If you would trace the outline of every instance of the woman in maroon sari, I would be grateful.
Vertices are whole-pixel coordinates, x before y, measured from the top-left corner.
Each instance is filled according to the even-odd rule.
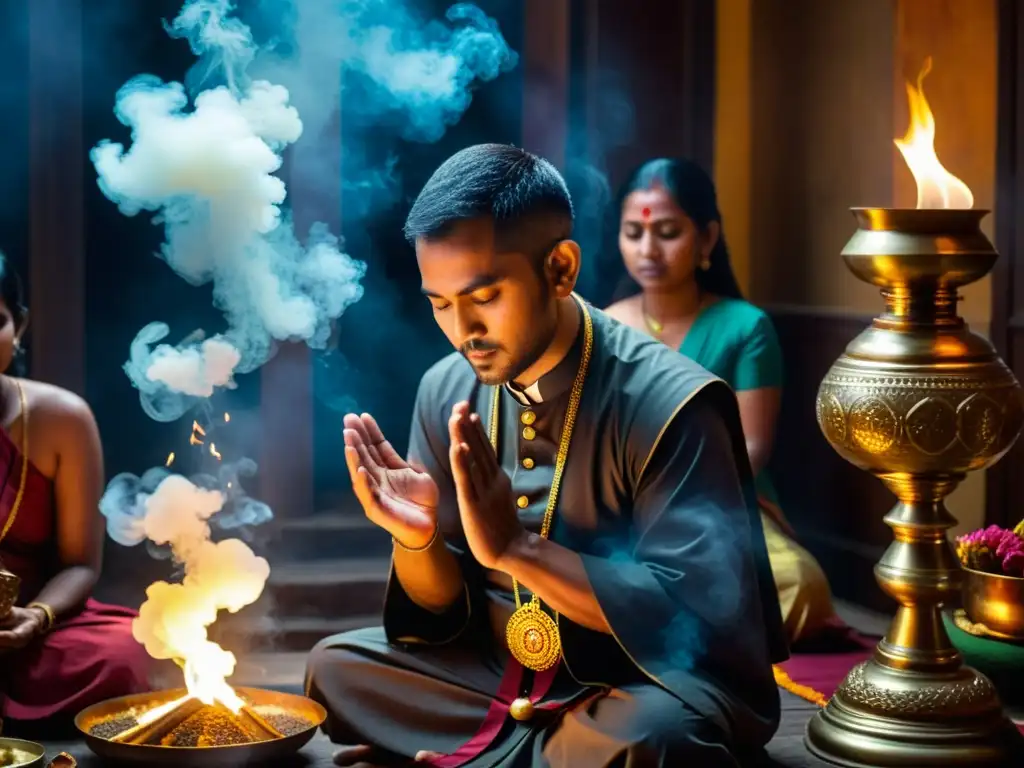
[[[27,319],[20,282],[8,261],[0,254],[0,426],[0,558],[4,567],[22,579],[16,607],[0,621],[0,709],[8,734],[68,723],[81,708],[104,699],[147,689],[148,662],[145,651],[131,635],[132,611],[94,601],[90,596],[100,573],[104,532],[98,507],[104,480],[101,440],[90,407],[76,395],[51,385],[9,375]]]

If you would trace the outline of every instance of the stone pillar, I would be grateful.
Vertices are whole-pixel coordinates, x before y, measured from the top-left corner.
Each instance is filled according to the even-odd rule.
[[[82,134],[82,10],[80,0],[33,0],[28,7],[29,44],[30,196],[30,251],[28,275],[30,316],[31,376],[85,395],[85,268],[83,168],[86,154]],[[55,40],[55,23],[60,28],[59,40]]]
[[[731,263],[741,290],[747,292],[750,282],[750,252],[752,149],[751,5],[754,0],[718,0],[716,4],[716,60],[713,173],[717,189],[719,206],[727,227]]]
[[[312,355],[306,343],[282,343],[276,355],[261,371],[260,417],[262,426],[262,437],[260,471],[261,497],[274,511],[276,520],[283,521],[315,513],[314,406]],[[287,167],[288,189],[297,235],[304,240],[313,222],[324,222],[334,234],[341,235],[341,148],[340,67],[337,80],[325,89],[324,97],[337,100],[332,118],[324,125],[322,137],[304,136],[290,150]],[[330,187],[312,180],[335,178],[337,183]]]
[[[574,0],[571,5],[573,77],[584,81],[573,86],[582,98],[574,99],[574,109],[581,109],[590,130],[588,140],[599,143],[611,123],[631,122],[632,137],[604,153],[609,179],[614,188],[635,165],[654,156],[687,156],[710,170],[713,162],[715,78],[715,4],[701,0],[646,0],[641,6],[617,0]],[[625,99],[621,107],[607,101],[609,88],[621,90]],[[618,114],[622,109],[632,110],[629,116]]]
[[[524,36],[521,63],[524,78],[523,91],[522,144],[525,149],[545,157],[561,169],[565,168],[567,138],[569,127],[569,52],[570,0],[524,0]]]

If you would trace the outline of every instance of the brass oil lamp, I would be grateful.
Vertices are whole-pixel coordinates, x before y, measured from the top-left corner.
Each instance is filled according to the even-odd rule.
[[[899,500],[885,518],[895,539],[875,567],[876,580],[899,605],[891,626],[869,660],[853,668],[825,708],[814,715],[806,731],[806,745],[818,757],[843,766],[876,767],[991,766],[1006,764],[1020,747],[1020,736],[1006,715],[990,680],[965,665],[944,629],[941,607],[959,593],[962,572],[945,532],[956,523],[943,501],[969,472],[990,467],[1011,448],[1021,430],[1024,410],[1021,386],[987,340],[971,332],[957,313],[958,289],[985,276],[999,256],[979,225],[988,212],[974,209],[970,189],[941,166],[934,150],[934,121],[919,82],[908,86],[912,123],[906,138],[896,141],[918,184],[917,209],[853,209],[858,229],[841,253],[849,269],[859,278],[880,288],[886,308],[847,348],[821,382],[816,404],[818,424],[827,440],[844,459],[881,479]]]

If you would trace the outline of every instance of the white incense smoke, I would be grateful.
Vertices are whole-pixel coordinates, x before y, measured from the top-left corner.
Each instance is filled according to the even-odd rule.
[[[141,478],[125,473],[112,479],[99,508],[108,519],[108,532],[116,542],[129,546],[148,540],[157,545],[169,545],[175,560],[184,565],[184,578],[180,583],[156,582],[147,589],[147,599],[133,625],[133,634],[153,658],[188,660],[193,676],[222,679],[233,673],[235,657],[207,639],[207,627],[215,621],[219,610],[236,612],[259,599],[270,572],[269,563],[237,538],[211,542],[210,518],[221,511],[227,500],[225,492],[201,487],[183,476],[153,468]],[[260,507],[258,501],[235,499],[240,507]]]
[[[313,227],[305,243],[301,243],[281,206],[286,196],[285,184],[277,175],[284,150],[303,135],[303,122],[285,86],[249,76],[250,66],[295,88],[316,129],[323,130],[335,101],[329,93],[312,94],[306,80],[332,66],[363,74],[376,86],[359,100],[346,103],[346,113],[370,120],[381,115],[401,116],[404,138],[434,141],[469,105],[471,81],[492,79],[516,63],[494,22],[473,5],[459,4],[447,13],[453,28],[438,22],[422,24],[397,1],[352,0],[339,4],[306,0],[295,3],[295,45],[290,55],[269,49],[262,58],[248,27],[235,17],[231,0],[189,0],[167,30],[174,36],[187,38],[200,60],[201,81],[218,72],[225,84],[198,93],[191,105],[184,86],[141,75],[119,91],[114,113],[132,131],[131,147],[103,140],[91,153],[102,191],[128,216],[152,210],[168,235],[160,255],[174,271],[193,285],[213,284],[214,302],[227,318],[227,330],[198,344],[195,340],[174,346],[161,342],[170,332],[164,323],[152,323],[137,334],[125,370],[140,393],[144,410],[155,420],[173,421],[218,388],[234,386],[233,375],[257,369],[273,354],[275,341],[303,341],[317,349],[327,344],[332,324],[361,294],[366,265],[341,252],[339,241],[321,225]],[[349,182],[378,187],[390,179],[390,167],[357,171]]]
[[[286,186],[276,175],[285,150],[305,133],[297,103],[306,115],[309,147],[324,139],[338,94],[323,91],[338,84],[326,72],[348,71],[366,80],[358,99],[345,98],[346,115],[365,123],[365,146],[345,145],[346,185],[378,189],[393,181],[394,158],[375,168],[353,160],[371,156],[366,147],[378,137],[377,119],[402,126],[396,134],[407,140],[434,141],[462,115],[470,100],[470,84],[494,78],[517,63],[493,21],[472,5],[460,4],[448,10],[447,22],[421,22],[397,0],[292,0],[290,47],[259,50],[249,28],[233,15],[232,0],[188,0],[167,29],[172,36],[186,38],[200,60],[191,73],[193,99],[184,85],[143,75],[125,84],[117,94],[115,114],[131,131],[131,146],[102,140],[90,153],[102,192],[128,216],[150,211],[167,236],[159,256],[191,285],[212,284],[215,305],[225,315],[226,329],[217,335],[195,330],[175,346],[164,342],[171,329],[161,321],[149,324],[136,335],[125,370],[139,391],[144,412],[157,421],[173,421],[270,358],[278,341],[302,341],[317,349],[327,343],[333,321],[362,296],[366,265],[346,255],[324,225],[314,225],[302,242],[285,210]],[[211,541],[211,525],[226,528],[266,521],[271,510],[241,493],[236,474],[252,474],[256,465],[244,460],[233,467],[225,465],[219,478],[186,478],[158,467],[139,477],[125,473],[112,479],[100,503],[111,538],[122,544],[168,546],[185,573],[181,584],[158,582],[150,587],[132,631],[154,657],[188,660],[190,679],[229,676],[235,658],[208,640],[206,630],[222,609],[237,611],[259,598],[269,574],[268,564],[240,540]],[[279,8],[290,0],[262,0],[262,5]],[[312,184],[340,184],[340,179],[313,179]]]
[[[330,334],[330,322],[363,293],[359,281],[366,267],[339,251],[337,239],[322,231],[304,248],[279,210],[286,196],[285,184],[273,175],[282,165],[281,151],[300,137],[303,126],[283,87],[258,80],[242,92],[224,85],[198,94],[191,112],[183,85],[145,76],[127,83],[118,94],[116,112],[120,120],[132,129],[133,143],[129,151],[119,144],[104,141],[91,152],[102,190],[129,216],[142,210],[159,211],[168,235],[161,255],[180,276],[196,286],[212,281],[216,305],[225,313],[229,328],[224,335],[181,349],[162,344],[151,351],[149,345],[168,334],[163,324],[147,325],[136,338],[126,370],[141,393],[143,406],[151,417],[164,421],[178,419],[194,402],[185,396],[208,397],[216,387],[231,386],[233,373],[253,370],[270,356],[273,340],[301,340],[321,346]],[[173,23],[172,29],[195,36],[200,52],[213,45],[230,52],[252,46],[247,28],[218,14],[219,3],[191,3]]]

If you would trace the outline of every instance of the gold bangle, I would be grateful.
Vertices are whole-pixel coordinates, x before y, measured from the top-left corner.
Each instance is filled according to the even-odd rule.
[[[393,537],[393,541],[396,546],[404,551],[411,553],[420,553],[425,551],[432,547],[436,541],[439,535],[439,526],[436,525],[432,536],[428,543],[419,548],[411,548],[402,544],[397,538]]]
[[[31,602],[25,608],[30,609],[35,608],[40,610],[45,614],[46,624],[41,633],[42,634],[46,634],[50,632],[55,622],[55,615],[53,610],[49,605],[39,602]]]

